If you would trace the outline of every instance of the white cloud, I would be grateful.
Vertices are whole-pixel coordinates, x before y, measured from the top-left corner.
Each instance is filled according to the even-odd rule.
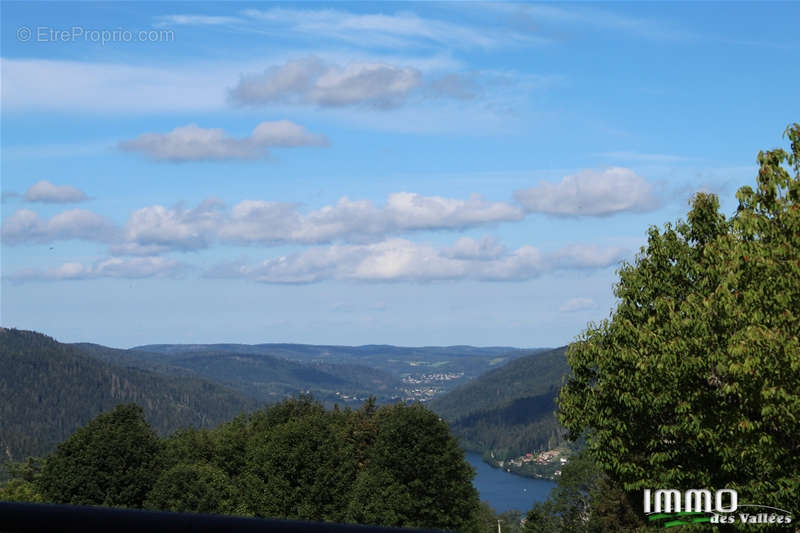
[[[379,208],[369,201],[354,201],[344,197],[335,205],[327,206],[304,215],[300,213],[294,205],[282,203],[246,201],[234,206],[228,223],[220,229],[221,239],[242,242],[263,242],[327,243],[335,240],[354,241],[381,238],[386,235],[421,230],[459,230],[487,224],[521,220],[524,215],[520,209],[509,204],[488,202],[476,194],[464,200],[402,192],[390,194],[385,205]]]
[[[159,257],[120,258],[112,257],[89,264],[74,262],[65,263],[57,267],[46,269],[25,269],[10,275],[6,278],[16,282],[35,281],[54,281],[108,278],[138,278],[161,277],[175,277],[180,275],[187,269],[186,265],[176,260]]]
[[[539,186],[528,189],[515,191],[514,198],[529,212],[537,212],[560,216],[605,216],[624,211],[646,211],[654,209],[657,205],[652,185],[629,168],[613,167],[602,171],[586,170],[573,175],[566,176],[558,183],[540,182]]]
[[[59,203],[72,203],[84,201],[88,199],[87,195],[82,191],[72,186],[67,185],[59,186],[43,179],[31,186],[25,193],[25,199],[30,202]]]
[[[565,302],[559,307],[559,311],[565,313],[571,313],[586,310],[596,309],[597,307],[596,303],[591,298],[579,298],[571,298]]]
[[[617,263],[627,253],[624,249],[588,247],[584,253],[576,253],[577,244],[569,252],[560,251],[545,253],[531,246],[524,246],[511,252],[500,252],[496,243],[489,246],[491,253],[454,255],[453,249],[480,251],[487,248],[487,240],[470,242],[470,238],[463,238],[454,247],[438,249],[427,243],[417,243],[404,239],[393,239],[371,244],[316,247],[297,253],[266,260],[260,264],[250,265],[240,262],[219,265],[206,273],[211,277],[240,277],[267,283],[309,283],[332,279],[362,281],[426,281],[471,279],[489,281],[520,281],[534,278],[554,270],[581,268],[604,268]]]
[[[234,205],[229,213],[225,213],[220,202],[209,202],[192,210],[154,206],[140,209],[133,213],[126,226],[125,236],[128,241],[143,246],[162,246],[173,249],[184,250],[205,248],[215,241],[231,243],[272,245],[285,243],[304,244],[322,244],[336,241],[351,242],[373,241],[394,234],[425,230],[459,230],[496,223],[521,220],[524,215],[521,209],[510,204],[490,202],[475,194],[464,200],[402,192],[390,194],[384,206],[377,206],[370,201],[341,198],[338,203],[303,214],[297,204],[251,200],[245,200]]]
[[[402,103],[411,91],[422,85],[422,76],[416,69],[398,67],[386,64],[370,63],[349,64],[345,69],[332,68],[319,77],[310,92],[311,99],[322,106],[343,106],[366,103],[379,107],[393,107]]]
[[[221,200],[212,198],[191,209],[154,205],[134,210],[121,231],[110,220],[86,210],[74,210],[55,215],[48,222],[32,211],[23,209],[4,219],[2,231],[4,241],[11,244],[26,242],[46,242],[75,238],[111,244],[111,254],[143,256],[175,251],[189,251],[207,248],[217,243],[274,245],[279,244],[322,244],[334,242],[372,242],[392,235],[425,230],[460,230],[523,219],[524,214],[520,208],[506,203],[490,202],[478,195],[457,199],[403,192],[389,195],[384,206],[377,206],[369,201],[343,198],[335,204],[305,213],[294,203],[247,200],[237,203],[228,211]],[[481,245],[485,252],[494,246],[487,241]],[[460,244],[453,253],[466,253]]]
[[[403,67],[377,62],[353,62],[344,67],[326,63],[315,56],[288,62],[284,65],[271,67],[261,74],[244,75],[229,95],[234,103],[245,105],[256,105],[276,103],[308,104],[326,107],[337,107],[357,105],[365,105],[378,108],[396,107],[404,102],[412,91],[423,85],[421,72],[411,67]]]
[[[326,137],[310,133],[301,126],[285,120],[273,122],[261,122],[247,138],[235,138],[228,136],[223,129],[203,128],[193,124],[176,128],[169,133],[145,133],[134,139],[120,142],[118,146],[122,151],[139,152],[155,160],[177,162],[209,160],[248,159],[259,159],[267,156],[269,147],[321,146],[327,143]]]
[[[399,227],[415,229],[433,229],[441,227],[456,229],[494,222],[521,220],[525,216],[518,208],[509,204],[497,202],[488,202],[479,195],[473,194],[467,200],[463,200],[433,196],[425,196],[415,193],[402,192],[391,194],[387,201],[386,209],[394,224]]]
[[[158,252],[168,250],[194,250],[208,247],[214,238],[216,229],[224,220],[221,212],[222,202],[216,199],[208,199],[195,208],[187,210],[180,207],[168,208],[158,205],[138,209],[132,213],[125,227],[124,234],[125,244],[113,250],[119,253],[127,253],[135,256],[150,251]]]
[[[45,243],[60,240],[78,239],[90,241],[111,242],[118,236],[118,230],[110,220],[87,210],[76,209],[63,212],[55,215],[48,220],[43,219],[33,211],[25,209],[21,209],[3,220],[1,233],[3,241],[8,244],[17,244],[25,242],[34,242]]]

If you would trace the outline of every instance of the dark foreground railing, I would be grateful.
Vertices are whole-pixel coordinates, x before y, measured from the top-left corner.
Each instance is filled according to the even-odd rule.
[[[35,531],[56,531],[66,533],[117,532],[168,533],[187,532],[229,532],[233,533],[246,532],[291,533],[307,532],[314,533],[393,533],[433,532],[430,530],[390,528],[370,526],[333,524],[327,523],[233,517],[229,516],[163,512],[84,506],[0,502],[0,533],[9,533]]]

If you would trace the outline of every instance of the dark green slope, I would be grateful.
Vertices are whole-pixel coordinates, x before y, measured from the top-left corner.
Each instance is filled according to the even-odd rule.
[[[160,375],[152,371],[115,365],[97,359],[74,346],[60,343],[37,332],[0,328],[0,452],[2,459],[20,460],[29,455],[42,455],[52,451],[57,444],[101,412],[106,411],[121,403],[135,402],[143,407],[149,421],[162,435],[186,426],[210,427],[226,421],[243,412],[257,408],[259,403],[244,395],[201,379]]]
[[[464,447],[471,450],[485,452],[492,451],[502,456],[516,456],[530,451],[552,447],[561,441],[562,431],[555,417],[555,399],[565,376],[569,370],[565,356],[566,346],[542,353],[536,353],[518,358],[430,402],[429,406],[447,420]]]

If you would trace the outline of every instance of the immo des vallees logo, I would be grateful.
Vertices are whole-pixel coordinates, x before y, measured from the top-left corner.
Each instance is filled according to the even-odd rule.
[[[666,528],[704,522],[714,524],[741,524],[788,525],[792,523],[792,515],[789,511],[768,506],[752,504],[739,504],[737,491],[730,489],[720,489],[712,493],[709,489],[690,489],[683,492],[676,489],[644,489],[644,511],[649,521],[658,523]],[[743,507],[748,509],[745,511],[739,511]]]

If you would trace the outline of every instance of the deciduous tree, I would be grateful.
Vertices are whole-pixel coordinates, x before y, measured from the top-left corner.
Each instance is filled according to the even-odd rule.
[[[159,441],[154,431],[145,420],[142,408],[134,404],[118,405],[113,411],[98,416],[59,445],[56,451],[47,458],[41,475],[36,482],[46,501],[58,503],[131,507],[136,508],[141,507],[145,497],[152,487],[159,473]]]
[[[732,488],[739,492],[739,502],[766,505],[797,511],[800,498],[800,243],[800,125],[795,124],[786,130],[792,151],[778,149],[758,154],[759,169],[756,189],[746,186],[738,190],[739,209],[729,220],[719,213],[718,198],[709,194],[696,194],[687,222],[650,229],[648,242],[634,262],[623,266],[615,293],[620,302],[609,319],[589,327],[567,352],[572,375],[560,395],[560,419],[574,437],[586,433],[589,448],[602,470],[631,492],[646,488]]]

